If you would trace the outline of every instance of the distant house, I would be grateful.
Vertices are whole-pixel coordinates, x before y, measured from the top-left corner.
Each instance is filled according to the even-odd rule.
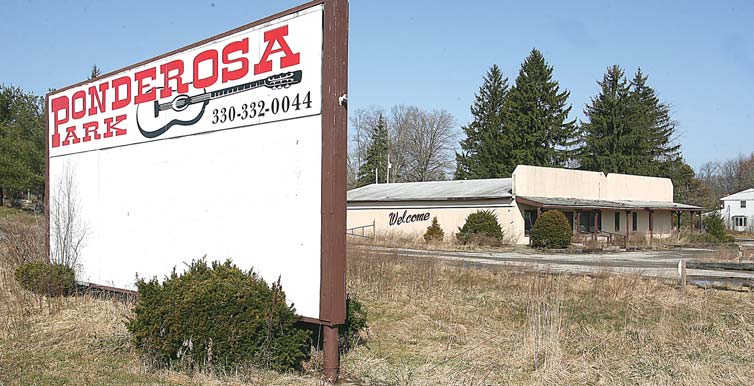
[[[721,213],[729,229],[739,231],[750,231],[754,230],[754,187],[722,198],[721,197],[722,207]]]

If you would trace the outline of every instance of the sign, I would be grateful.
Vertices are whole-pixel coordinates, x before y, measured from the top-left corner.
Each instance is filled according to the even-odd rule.
[[[339,325],[345,319],[345,107],[338,104],[346,92],[347,50],[347,3],[334,0],[322,0],[307,4],[133,66],[50,93],[47,98],[48,130],[48,166],[47,196],[52,206],[64,195],[70,195],[86,233],[79,260],[81,281],[134,290],[136,277],[163,277],[193,259],[223,260],[230,258],[244,271],[252,268],[270,283],[280,278],[285,292],[302,317],[314,321]],[[50,227],[51,253],[55,253],[55,227]]]
[[[409,214],[406,209],[401,215],[400,212],[393,212],[389,213],[389,226],[398,226],[405,223],[418,222],[429,221],[431,216],[429,212]]]

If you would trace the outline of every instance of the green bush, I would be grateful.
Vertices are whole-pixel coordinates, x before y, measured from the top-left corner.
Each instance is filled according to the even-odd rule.
[[[710,213],[704,218],[703,222],[706,233],[712,237],[713,241],[720,242],[732,242],[736,239],[732,236],[727,234],[727,231],[725,223],[722,217],[715,213]]]
[[[489,243],[499,242],[503,237],[503,233],[496,214],[491,210],[482,210],[469,214],[466,219],[463,227],[459,228],[459,232],[457,235],[458,240],[465,244],[472,242]]]
[[[538,248],[554,248],[559,249],[566,248],[570,245],[572,237],[572,231],[571,226],[563,213],[557,210],[548,210],[538,217],[530,232],[531,245]]]
[[[302,361],[307,358],[309,347],[309,332],[293,327],[297,320],[293,306],[287,306],[279,280],[270,286],[253,271],[243,272],[229,260],[224,263],[214,262],[210,266],[203,260],[193,261],[184,274],[176,274],[175,270],[160,284],[156,278],[146,281],[142,279],[137,280],[139,298],[134,307],[134,317],[127,322],[127,327],[139,352],[158,366],[174,366],[188,370],[196,368],[208,368],[229,370],[248,364],[280,371],[300,368]]]
[[[361,333],[366,331],[368,327],[367,322],[367,311],[362,303],[348,294],[347,297],[347,308],[346,321],[339,331],[339,344],[341,352],[346,352],[359,345],[365,342]]]
[[[58,264],[51,264],[45,261],[39,261],[20,264],[15,271],[15,277],[22,287],[35,293],[46,296],[62,296],[67,295],[73,292],[75,288],[75,273],[73,269],[64,265]]]
[[[432,221],[431,225],[427,229],[423,237],[427,243],[435,241],[442,241],[444,237],[444,233],[438,222],[436,215]]]

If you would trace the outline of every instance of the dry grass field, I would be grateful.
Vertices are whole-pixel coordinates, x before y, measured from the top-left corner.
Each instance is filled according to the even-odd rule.
[[[372,253],[365,247],[349,245],[348,290],[367,306],[370,325],[367,344],[343,356],[342,374],[360,385],[626,384],[754,384],[754,294],[678,287],[676,283],[634,277],[599,275],[588,277],[542,274],[506,269],[495,270],[448,264],[429,259],[401,260],[394,256]],[[130,314],[130,305],[117,300],[82,296],[48,300],[19,289],[12,276],[13,263],[6,245],[1,251],[0,270],[0,385],[243,385],[319,385],[317,352],[304,374],[281,374],[244,368],[233,374],[186,374],[165,370],[154,371],[143,364],[133,350],[123,323]]]
[[[370,253],[362,248],[351,248],[349,252],[348,288],[370,307],[370,344],[347,355],[343,364],[345,373],[368,384],[402,385],[573,384],[683,384],[696,385],[733,384],[737,385],[754,384],[754,294],[678,287],[676,283],[636,277],[602,275],[583,277],[486,270],[447,264],[427,259],[408,261]]]

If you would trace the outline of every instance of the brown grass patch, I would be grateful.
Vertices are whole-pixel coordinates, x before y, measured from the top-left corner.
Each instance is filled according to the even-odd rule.
[[[536,384],[662,384],[675,383],[698,384],[753,384],[754,376],[750,369],[754,354],[750,349],[754,339],[754,301],[751,293],[737,293],[689,288],[683,293],[674,283],[632,276],[599,275],[591,277],[512,272],[499,268],[490,270],[443,263],[430,259],[401,260],[396,256],[372,253],[362,248],[349,248],[348,288],[370,308],[370,339],[368,345],[346,355],[343,364],[346,375],[374,384],[397,385]]]

